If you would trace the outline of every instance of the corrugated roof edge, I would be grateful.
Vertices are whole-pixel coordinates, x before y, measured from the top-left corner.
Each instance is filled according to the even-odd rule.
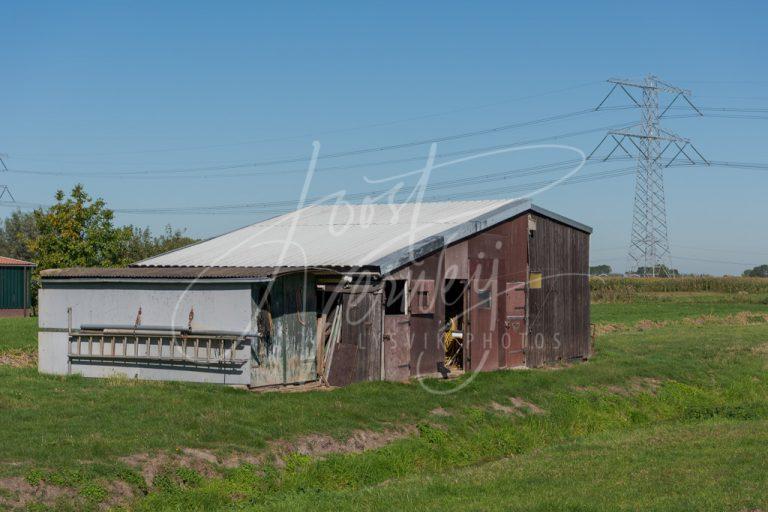
[[[10,257],[0,256],[0,266],[18,266],[33,267],[37,265],[35,263]]]
[[[60,269],[48,269],[41,272],[41,278],[45,281],[69,280],[110,281],[162,280],[167,281],[207,281],[220,279],[229,280],[246,280],[261,281],[270,280],[277,276],[312,270],[317,272],[340,273],[348,269],[340,267],[330,268],[313,267],[309,268],[299,267],[126,267],[114,268],[92,267],[76,267]]]
[[[520,200],[511,202],[446,231],[422,240],[414,246],[396,251],[375,261],[373,264],[379,267],[382,275],[388,274],[416,260],[451,244],[467,238],[478,232],[485,230],[527,212],[531,211],[552,219],[589,234],[593,231],[591,227],[545,209],[535,205],[529,200]]]

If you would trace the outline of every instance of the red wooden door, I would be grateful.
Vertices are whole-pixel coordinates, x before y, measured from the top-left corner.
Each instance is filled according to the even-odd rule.
[[[497,323],[495,312],[497,307],[496,284],[496,278],[488,278],[476,277],[470,281],[468,292],[469,296],[469,354],[468,369],[472,371],[486,371],[498,369],[499,349]],[[470,260],[470,269],[473,265],[472,259]]]
[[[525,282],[507,282],[505,286],[505,307],[504,332],[502,335],[502,348],[505,354],[505,362],[507,367],[521,366],[525,364],[524,347],[526,328],[526,287]]]
[[[468,240],[469,262],[469,340],[470,370],[475,371],[486,371],[499,369],[500,342],[499,323],[499,277],[502,263],[504,237],[489,233],[483,233]]]

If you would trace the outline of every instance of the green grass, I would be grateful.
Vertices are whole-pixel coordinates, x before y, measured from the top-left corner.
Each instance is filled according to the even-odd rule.
[[[731,301],[715,302],[709,297],[705,298],[711,300],[685,300],[665,301],[641,301],[630,303],[599,303],[591,305],[591,319],[593,323],[610,323],[633,324],[640,320],[667,321],[674,321],[706,315],[721,316],[732,315],[744,311],[768,313],[768,305],[759,303]]]
[[[361,510],[410,510],[439,511],[450,510],[549,511],[554,510],[627,511],[756,510],[768,504],[768,474],[765,470],[765,445],[768,440],[768,422],[713,421],[692,425],[658,426],[614,433],[600,433],[524,455],[514,455],[498,461],[422,478],[409,477],[380,486],[351,491],[322,491],[318,494],[298,493],[253,509],[334,511],[348,509],[351,502]]]
[[[57,482],[77,490],[83,501],[74,508],[97,508],[109,480],[120,479],[129,483],[140,497],[146,489],[137,474],[118,460],[122,456],[191,447],[211,449],[225,455],[233,451],[261,454],[269,442],[322,432],[343,439],[356,429],[384,429],[399,425],[414,425],[417,433],[370,452],[330,455],[323,459],[301,456],[289,457],[284,468],[271,461],[224,470],[214,479],[172,468],[156,477],[157,487],[131,505],[138,510],[297,510],[309,508],[341,510],[485,509],[524,510],[745,510],[768,507],[764,464],[768,434],[768,325],[686,325],[675,323],[654,330],[617,332],[599,337],[594,360],[559,370],[505,371],[481,374],[459,393],[443,395],[430,394],[417,384],[366,383],[328,392],[261,394],[214,386],[41,376],[32,368],[20,369],[0,366],[0,476],[18,475],[34,481]],[[763,304],[741,300],[669,300],[661,310],[654,303],[602,304],[593,307],[593,320],[628,324],[640,319],[670,320],[707,314],[730,314]],[[547,414],[519,417],[494,410],[490,403],[509,404],[509,397],[522,397],[545,409]],[[0,323],[0,348],[22,328]],[[456,385],[456,381],[429,381],[430,385],[441,390]],[[430,415],[437,406],[447,410],[451,416]],[[639,387],[637,382],[654,382],[652,389]]]
[[[21,318],[0,318],[0,353],[12,350],[36,350],[37,346],[37,317],[23,317]]]

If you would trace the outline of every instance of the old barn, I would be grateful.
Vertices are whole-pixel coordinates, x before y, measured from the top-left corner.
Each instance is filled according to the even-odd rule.
[[[75,268],[43,271],[40,295],[39,371],[100,377],[118,374],[144,379],[180,380],[254,386],[272,386],[317,381],[338,385],[364,380],[400,380],[441,372],[482,371],[525,366],[533,367],[590,356],[588,264],[590,228],[525,201],[485,200],[481,201],[313,206],[258,223],[197,244],[121,268]]]

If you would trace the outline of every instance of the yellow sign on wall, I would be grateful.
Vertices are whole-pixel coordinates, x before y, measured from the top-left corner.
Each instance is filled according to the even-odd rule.
[[[529,275],[529,289],[542,289],[542,273],[538,272],[531,272]]]

